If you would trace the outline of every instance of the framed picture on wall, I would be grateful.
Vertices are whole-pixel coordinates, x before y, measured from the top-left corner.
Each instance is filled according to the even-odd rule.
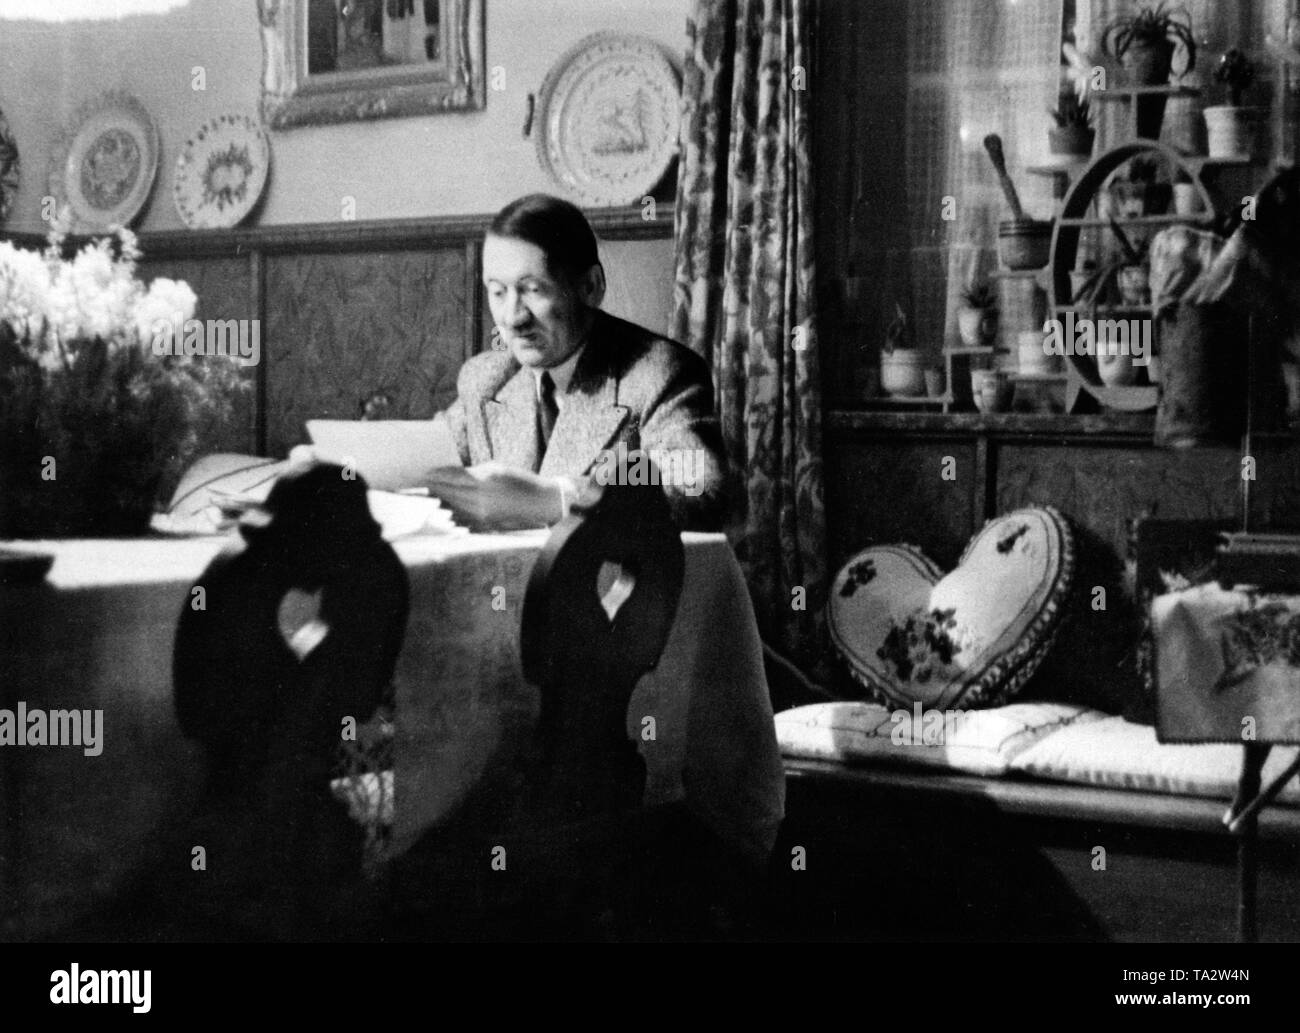
[[[263,43],[262,114],[269,127],[278,128],[479,109],[484,106],[484,0],[257,0]]]

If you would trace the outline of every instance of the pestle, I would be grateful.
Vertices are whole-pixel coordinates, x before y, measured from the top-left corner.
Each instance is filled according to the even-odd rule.
[[[1016,221],[1021,222],[1029,222],[1022,208],[1015,188],[1007,172],[1002,141],[998,134],[987,134],[982,141],[999,176],[1001,187]]]

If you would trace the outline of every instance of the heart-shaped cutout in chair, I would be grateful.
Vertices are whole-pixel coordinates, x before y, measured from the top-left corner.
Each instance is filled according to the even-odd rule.
[[[1075,562],[1073,534],[1065,517],[1052,507],[1027,507],[994,519],[971,539],[955,569],[946,575],[917,548],[905,545],[874,546],[854,556],[835,577],[827,609],[831,639],[857,680],[884,704],[909,708],[918,701],[927,709],[964,709],[1002,704],[1023,686],[1044,658],[1057,632],[1073,580]]]

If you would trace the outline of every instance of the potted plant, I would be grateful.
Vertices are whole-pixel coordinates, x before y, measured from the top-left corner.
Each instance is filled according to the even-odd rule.
[[[881,376],[882,386],[889,395],[916,397],[924,396],[925,390],[923,354],[911,345],[909,325],[907,317],[901,306],[896,303],[896,315],[887,329],[881,357]]]
[[[1241,50],[1234,48],[1225,53],[1215,69],[1213,78],[1227,87],[1229,103],[1205,108],[1204,113],[1207,130],[1209,155],[1214,158],[1248,156],[1253,150],[1256,109],[1242,106],[1244,95],[1255,79],[1255,67]]]
[[[1090,156],[1096,132],[1090,126],[1090,103],[1086,98],[1082,98],[1067,84],[1062,84],[1058,97],[1057,109],[1047,111],[1056,123],[1055,128],[1049,129],[1049,152],[1055,155],[1086,157]]]
[[[1192,31],[1190,15],[1184,7],[1171,8],[1165,0],[1154,6],[1144,5],[1134,14],[1117,18],[1105,28],[1102,39],[1105,50],[1128,71],[1133,85],[1140,87],[1167,85],[1172,68],[1174,55],[1181,48],[1186,56],[1182,75],[1195,68],[1196,47]],[[1158,139],[1167,96],[1156,94],[1137,98],[1137,131],[1139,136]]]
[[[998,315],[995,292],[986,284],[972,284],[963,290],[961,304],[958,308],[957,317],[959,335],[964,347],[985,347],[996,337],[998,326]]]

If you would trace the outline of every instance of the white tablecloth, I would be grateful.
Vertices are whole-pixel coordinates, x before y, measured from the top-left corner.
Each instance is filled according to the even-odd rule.
[[[0,588],[0,707],[104,710],[103,752],[91,758],[75,747],[0,747],[0,793],[6,816],[0,854],[5,928],[9,935],[36,935],[63,925],[109,896],[149,855],[151,835],[191,806],[202,781],[201,752],[181,736],[172,705],[171,656],[175,625],[189,588],[225,542],[224,538],[24,542],[16,547],[55,553],[55,565],[42,586]],[[524,589],[546,532],[406,539],[394,544],[411,581],[411,612],[397,674],[394,852],[399,852],[445,817],[491,765],[507,763],[535,718],[538,694],[522,680],[518,633]],[[758,860],[770,851],[784,808],[784,783],[752,608],[737,564],[722,535],[685,534],[686,570],[681,605],[660,665],[636,688],[628,714],[628,731],[647,761],[647,803],[683,800],[717,833]],[[654,716],[655,740],[640,741],[644,716]]]

